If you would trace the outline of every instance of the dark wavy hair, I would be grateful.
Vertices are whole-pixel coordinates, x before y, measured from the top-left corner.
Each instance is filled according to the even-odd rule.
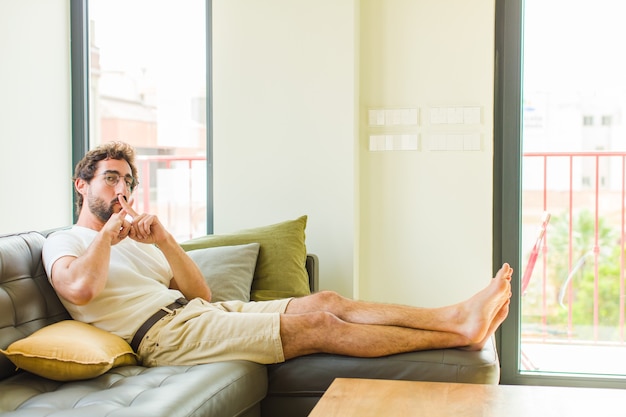
[[[136,180],[131,187],[131,193],[138,183],[137,180],[137,169],[135,165],[135,151],[132,146],[122,142],[116,141],[105,143],[89,151],[78,163],[75,168],[73,182],[79,178],[84,180],[89,183],[94,178],[98,163],[103,160],[109,159],[120,160],[124,160],[130,165],[132,177]],[[76,202],[77,212],[81,211],[83,203],[83,196],[75,190],[77,199]]]

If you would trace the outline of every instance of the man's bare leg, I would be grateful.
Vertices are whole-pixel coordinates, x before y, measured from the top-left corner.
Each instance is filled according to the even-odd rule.
[[[319,352],[361,357],[376,357],[405,352],[441,348],[464,346],[470,347],[469,340],[457,334],[442,332],[419,330],[393,326],[347,323],[328,313],[321,312],[298,315],[287,315],[281,316],[281,337],[284,355],[286,360],[295,357]]]
[[[463,347],[469,349],[480,349],[506,317],[511,293],[510,281],[513,270],[506,263],[487,287],[466,301],[450,306],[432,309],[352,301],[331,292],[325,292],[302,298],[292,300],[281,320],[281,334],[286,357],[291,357],[314,352],[336,353],[359,356],[377,356],[409,351],[453,347]]]
[[[506,317],[508,313],[508,301],[496,315],[483,340],[477,342],[473,342],[461,335],[453,333],[412,329],[394,326],[357,324],[343,322],[329,313],[311,313],[299,315],[285,315],[281,317],[281,336],[284,356],[286,360],[300,356],[320,352],[360,357],[377,357],[406,352],[448,348],[459,348],[472,351],[482,349],[486,343]]]

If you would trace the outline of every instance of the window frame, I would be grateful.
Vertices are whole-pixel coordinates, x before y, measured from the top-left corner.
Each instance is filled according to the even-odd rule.
[[[89,149],[89,37],[88,0],[70,0],[71,74],[71,90],[72,138],[71,142],[72,156],[72,170]],[[206,135],[207,197],[207,211],[206,216],[207,234],[212,234],[214,229],[213,178],[213,116],[212,53],[212,0],[204,0],[206,12],[206,43],[207,47],[206,60],[206,122]],[[74,200],[73,217],[75,223],[78,216]]]
[[[501,383],[513,385],[534,385],[609,388],[626,388],[626,377],[622,376],[607,375],[531,373],[519,371],[521,352],[520,343],[521,299],[520,295],[521,249],[521,199],[522,139],[522,101],[524,0],[496,0],[495,45],[494,130],[493,193],[493,267],[495,272],[505,260],[512,265],[516,272],[512,281],[512,296],[509,315],[497,333],[496,338],[501,366]]]

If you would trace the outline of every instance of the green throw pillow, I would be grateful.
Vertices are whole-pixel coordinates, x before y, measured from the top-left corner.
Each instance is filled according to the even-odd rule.
[[[302,296],[310,293],[308,275],[305,267],[307,252],[305,242],[305,231],[307,216],[303,216],[297,219],[267,226],[244,230],[233,234],[203,236],[181,243],[182,248],[187,251],[211,247],[240,245],[254,242],[259,243],[260,247],[253,279],[250,300],[255,301],[260,301]]]

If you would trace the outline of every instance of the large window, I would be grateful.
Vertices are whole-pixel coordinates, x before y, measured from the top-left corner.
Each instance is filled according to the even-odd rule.
[[[626,14],[626,6],[619,0],[583,0],[574,2],[563,0],[497,0],[496,52],[497,62],[495,159],[494,254],[496,264],[504,260],[513,263],[517,271],[511,313],[501,330],[500,346],[503,383],[626,387],[626,367],[621,365],[626,354],[625,300],[626,258],[626,150],[626,135],[620,120],[626,108],[626,84],[622,75],[626,69],[619,43],[625,33],[621,22]],[[543,211],[552,213],[546,237],[539,250],[537,262],[527,282],[519,280],[530,269],[529,256]]]
[[[210,177],[210,59],[210,1],[204,0],[72,0],[72,57],[74,137],[74,163],[88,150],[104,142],[119,140],[132,144],[137,150],[140,183],[134,194],[134,206],[137,211],[155,213],[179,241],[211,232],[212,227]]]

